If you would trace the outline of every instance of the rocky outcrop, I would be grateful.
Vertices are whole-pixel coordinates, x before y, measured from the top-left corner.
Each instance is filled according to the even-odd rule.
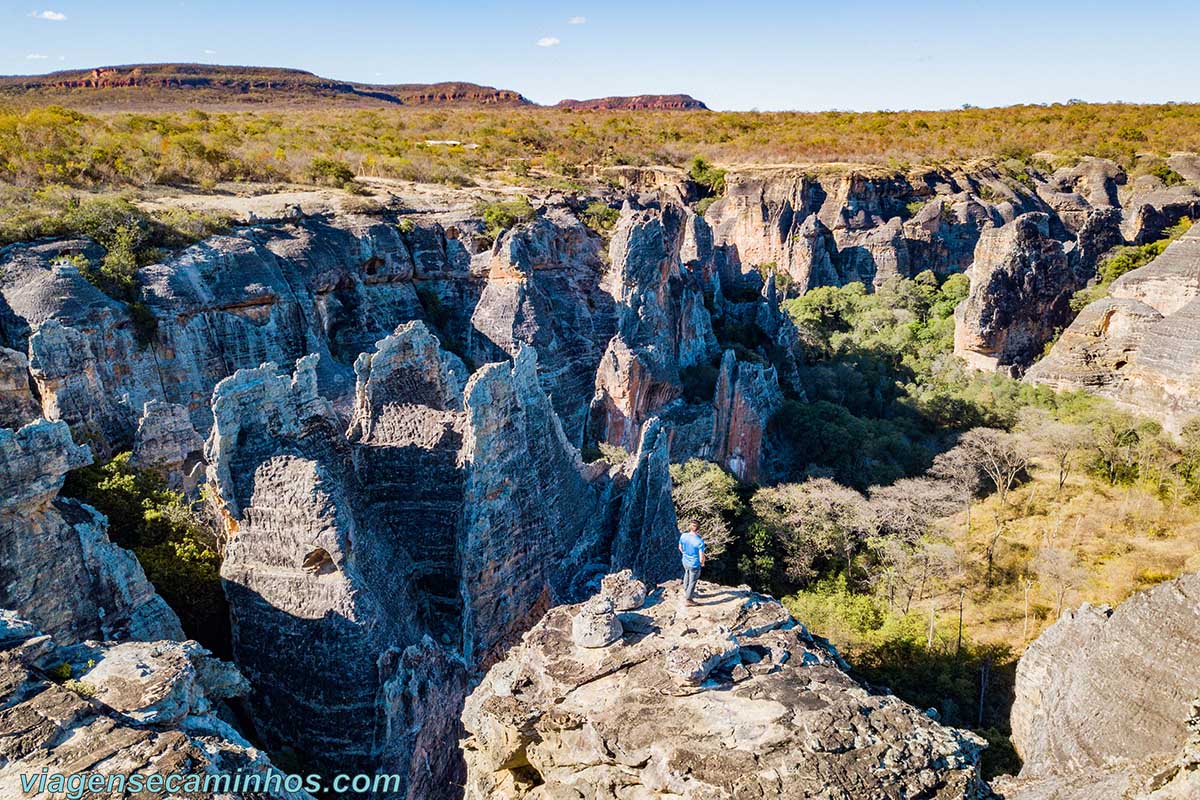
[[[1060,242],[1050,236],[1049,219],[1045,214],[1026,214],[1001,228],[985,231],[976,248],[974,261],[967,273],[971,281],[970,293],[955,311],[955,333],[954,352],[974,368],[985,370],[1007,369],[1021,371],[1036,359],[1046,342],[1069,321],[1071,295],[1084,285]]]
[[[642,607],[612,615],[612,599],[603,594],[583,605],[554,607],[504,660],[491,668],[464,706],[467,800],[537,797],[650,797],[724,798],[886,797],[973,798],[987,795],[976,768],[983,742],[969,733],[946,728],[894,697],[871,695],[843,672],[837,654],[798,625],[778,602],[753,592],[701,583],[697,606],[681,607],[678,581],[659,587]],[[617,624],[597,627],[598,618]]]
[[[701,101],[686,94],[654,94],[650,95],[626,96],[614,96],[582,100],[565,99],[558,102],[555,107],[576,110],[632,111],[651,110],[663,111],[692,110],[708,110],[707,106]]]
[[[12,610],[65,644],[90,638],[151,640],[184,638],[177,617],[148,582],[134,555],[109,541],[106,518],[90,507],[58,496],[66,472],[92,462],[88,448],[75,445],[65,423],[40,420],[15,431],[0,429],[0,607]]]
[[[801,294],[813,287],[857,282],[876,287],[894,276],[907,277],[927,268],[942,276],[966,268],[982,230],[1011,220],[1020,213],[1045,208],[1037,197],[988,166],[978,165],[970,171],[939,170],[908,175],[877,170],[811,166],[734,168],[726,174],[726,194],[705,213],[713,228],[716,245],[744,272],[770,265],[787,279],[786,294]]]
[[[1159,420],[1170,430],[1177,431],[1192,418],[1200,414],[1200,302],[1200,226],[1195,226],[1152,262],[1117,279],[1109,288],[1109,296],[1089,304],[1062,334],[1048,354],[1028,371],[1025,380],[1062,390],[1083,389],[1109,398],[1124,407]]]
[[[133,467],[159,472],[173,487],[193,489],[197,479],[190,474],[197,466],[205,443],[193,426],[186,407],[153,399],[145,404],[136,432],[130,462]]]
[[[1013,740],[1024,763],[1018,778],[999,787],[1008,800],[1082,800],[1101,797],[1126,797],[1141,800],[1191,797],[1200,784],[1200,753],[1196,752],[1197,666],[1200,662],[1200,576],[1192,574],[1139,593],[1114,609],[1086,605],[1063,616],[1029,647],[1018,665],[1012,718]]]
[[[682,395],[680,370],[710,362],[718,349],[710,315],[705,303],[705,290],[713,278],[712,253],[705,223],[683,207],[669,203],[654,204],[643,207],[626,207],[608,250],[613,268],[605,282],[617,302],[617,332],[600,361],[589,416],[589,440],[619,445],[631,451],[639,444],[644,423]]]
[[[717,410],[713,438],[714,444],[713,457],[743,482],[756,483],[764,471],[763,459],[767,425],[783,403],[783,397],[773,366],[739,362],[733,351],[728,350],[722,360],[714,403]]]
[[[0,427],[16,429],[40,416],[40,408],[32,394],[28,369],[28,360],[22,352],[0,346]]]
[[[579,596],[590,579],[610,568],[631,567],[640,574],[656,566],[637,551],[616,547],[618,519],[628,533],[661,543],[675,536],[664,438],[628,486],[582,465],[541,382],[534,348],[522,347],[512,362],[488,364],[466,380],[463,363],[444,351],[424,323],[404,324],[356,362],[357,385],[349,429],[343,434],[333,407],[320,396],[318,356],[302,358],[293,377],[270,365],[238,372],[214,390],[213,427],[207,446],[211,480],[224,507],[230,539],[222,571],[233,617],[235,658],[256,689],[249,702],[258,730],[271,745],[291,747],[322,764],[404,775],[404,785],[393,796],[450,797],[462,766],[452,747],[469,669],[489,664],[549,607]]]
[[[240,798],[310,799],[302,775],[288,779],[222,718],[221,701],[244,694],[249,687],[233,665],[219,661],[194,642],[169,641],[110,643],[93,642],[64,647],[12,612],[0,611],[0,756],[0,793],[12,797],[58,798],[85,787],[54,784],[48,774],[73,775],[94,773],[125,778],[126,784],[101,787],[107,793],[139,793],[132,780],[135,774],[148,791],[169,791]],[[25,786],[22,778],[45,781]]]
[[[603,269],[599,239],[566,210],[553,210],[528,224],[516,227],[500,237],[489,259],[486,284],[471,316],[470,355],[479,364],[515,357],[521,345],[537,348],[539,374],[571,441],[580,447],[590,397],[604,348],[615,331],[614,298],[600,287]]]

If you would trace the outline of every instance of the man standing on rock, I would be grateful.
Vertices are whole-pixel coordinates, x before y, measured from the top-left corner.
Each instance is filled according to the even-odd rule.
[[[695,519],[688,523],[688,529],[681,533],[678,548],[682,556],[682,562],[684,569],[683,589],[685,603],[689,605],[693,604],[692,598],[697,584],[701,569],[705,562],[705,544],[699,533],[699,524]]]

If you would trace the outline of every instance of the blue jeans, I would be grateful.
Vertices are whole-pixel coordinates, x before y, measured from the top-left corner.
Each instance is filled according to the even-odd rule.
[[[683,584],[684,596],[686,600],[691,600],[695,591],[696,585],[700,575],[701,567],[690,567],[684,564],[684,575]]]

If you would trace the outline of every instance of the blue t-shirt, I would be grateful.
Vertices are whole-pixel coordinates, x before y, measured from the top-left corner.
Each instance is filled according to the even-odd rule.
[[[681,533],[679,543],[682,553],[682,561],[684,566],[695,570],[701,566],[700,556],[705,550],[705,545],[700,536],[689,531],[685,531]]]

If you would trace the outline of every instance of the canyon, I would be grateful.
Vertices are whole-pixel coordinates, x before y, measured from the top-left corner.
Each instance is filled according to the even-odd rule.
[[[237,212],[232,227],[139,268],[142,316],[92,283],[80,262],[101,263],[104,248],[87,238],[41,239],[0,248],[0,560],[5,572],[0,654],[5,686],[7,773],[51,765],[194,765],[196,770],[271,769],[264,752],[291,754],[316,771],[359,771],[401,776],[388,797],[587,797],[642,791],[681,796],[988,797],[977,767],[983,742],[851,677],[837,652],[765,595],[707,584],[694,618],[679,611],[671,465],[697,458],[715,462],[746,483],[771,483],[779,466],[770,423],[785,401],[805,402],[798,330],[781,304],[814,288],[967,272],[971,291],[955,313],[955,352],[974,368],[1105,393],[1179,428],[1192,412],[1195,331],[1187,322],[1200,261],[1190,232],[1071,321],[1070,299],[1114,245],[1148,243],[1200,208],[1200,188],[1130,179],[1113,161],[1089,160],[1021,181],[994,162],[897,170],[834,164],[730,167],[722,195],[697,214],[698,186],[679,171],[625,168],[625,187],[598,181],[587,197],[528,191],[534,213],[491,238],[477,204],[512,194],[365,180],[373,205],[365,210],[334,189],[242,198],[186,198]],[[1195,588],[1187,578],[1140,595],[1112,612],[1086,608],[1063,617],[1022,660],[1013,729],[1027,766],[1004,797],[1039,800],[1105,762],[1082,709],[1116,690],[1095,674],[1118,659],[1122,676],[1146,671],[1121,642],[1167,635],[1178,676],[1194,678]],[[122,452],[205,503],[227,543],[220,571],[232,621],[231,664],[192,643],[131,554],[109,541],[104,515],[59,493],[66,473]],[[1154,714],[1139,750],[1114,733],[1105,752],[1181,765],[1159,784],[1187,788],[1194,767],[1181,684]],[[101,755],[73,751],[62,730],[92,730]],[[615,213],[611,230],[589,227],[582,212],[594,202]],[[48,678],[63,663],[93,694],[74,692]],[[136,687],[126,685],[138,659],[155,664]],[[1139,762],[1102,778],[1131,785]],[[1175,155],[1169,163],[1191,176],[1196,157]],[[1174,627],[1156,635],[1147,621],[1169,617]],[[577,620],[605,646],[575,638]],[[1142,694],[1125,692],[1128,713]]]

